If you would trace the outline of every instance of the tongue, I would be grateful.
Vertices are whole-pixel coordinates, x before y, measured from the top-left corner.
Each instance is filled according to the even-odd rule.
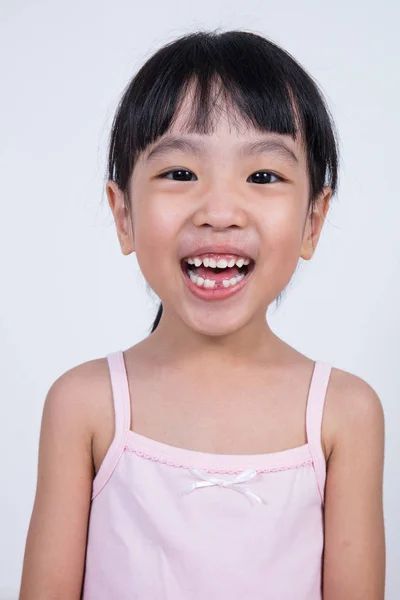
[[[212,268],[205,267],[202,265],[194,269],[195,274],[205,279],[210,279],[214,280],[218,283],[224,279],[230,279],[239,275],[239,268],[235,265],[230,268],[226,268],[216,273]]]

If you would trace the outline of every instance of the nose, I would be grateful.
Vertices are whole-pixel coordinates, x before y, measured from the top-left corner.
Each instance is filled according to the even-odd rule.
[[[218,185],[203,191],[197,208],[193,215],[193,224],[197,227],[210,227],[215,230],[225,230],[231,228],[245,228],[248,222],[248,216],[245,205],[245,200],[242,194],[237,191],[222,185]]]

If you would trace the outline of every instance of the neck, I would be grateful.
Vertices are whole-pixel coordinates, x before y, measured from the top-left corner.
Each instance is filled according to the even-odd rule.
[[[268,360],[272,361],[285,344],[272,332],[265,317],[265,313],[255,318],[240,329],[228,334],[216,336],[202,334],[191,329],[179,317],[164,312],[160,322],[154,333],[146,339],[157,355],[162,356],[174,361],[179,360],[181,364],[191,362],[206,364],[225,363],[238,363],[245,364]]]

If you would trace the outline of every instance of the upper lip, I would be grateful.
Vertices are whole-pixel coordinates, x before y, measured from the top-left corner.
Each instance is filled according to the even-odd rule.
[[[181,258],[187,258],[199,256],[203,254],[214,254],[218,255],[229,254],[240,256],[244,258],[248,258],[254,260],[251,255],[239,246],[234,245],[230,244],[208,244],[210,245],[198,246],[191,250]]]

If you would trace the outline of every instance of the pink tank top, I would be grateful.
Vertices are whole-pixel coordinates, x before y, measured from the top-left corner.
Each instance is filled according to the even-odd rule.
[[[302,446],[274,453],[251,455],[214,454],[188,450],[161,443],[130,430],[130,398],[123,352],[118,351],[107,355],[115,409],[115,437],[94,480],[89,525],[83,600],[229,600],[320,600],[323,544],[323,509],[326,467],[321,445],[321,426],[324,403],[331,367],[323,362],[316,362],[307,402],[306,421],[307,443]]]

